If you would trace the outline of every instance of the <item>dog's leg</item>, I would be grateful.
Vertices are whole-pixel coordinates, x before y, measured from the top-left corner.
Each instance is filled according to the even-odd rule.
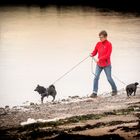
[[[127,91],[127,96],[130,97],[132,93],[132,92],[129,88]]]
[[[53,96],[53,98],[52,102],[54,102],[55,98],[55,96]]]
[[[43,103],[44,95],[43,97],[42,95],[41,100],[42,105]]]
[[[135,96],[136,90],[135,88],[134,92],[134,96]]]
[[[129,89],[126,89],[127,96],[129,97]]]
[[[129,95],[131,96],[133,92],[130,92]]]
[[[127,90],[127,95],[129,98],[129,92]]]

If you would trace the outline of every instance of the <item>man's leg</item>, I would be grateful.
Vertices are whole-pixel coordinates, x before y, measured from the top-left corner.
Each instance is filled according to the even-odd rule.
[[[104,67],[104,69],[107,79],[109,82],[112,88],[112,95],[118,94],[117,93],[117,88],[115,83],[113,79],[112,80],[111,71],[111,65],[110,65],[106,67]]]
[[[97,96],[98,88],[98,83],[101,72],[103,69],[103,68],[97,65],[96,66],[95,75],[93,85],[93,94],[96,94]]]

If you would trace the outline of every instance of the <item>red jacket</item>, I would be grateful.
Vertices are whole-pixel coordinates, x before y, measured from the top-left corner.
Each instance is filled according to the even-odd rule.
[[[111,64],[110,58],[112,50],[112,44],[107,40],[103,41],[105,42],[98,42],[95,47],[95,48],[92,53],[91,52],[92,57],[96,55],[98,52],[98,58],[99,60],[97,64],[102,67],[103,67],[107,66]]]

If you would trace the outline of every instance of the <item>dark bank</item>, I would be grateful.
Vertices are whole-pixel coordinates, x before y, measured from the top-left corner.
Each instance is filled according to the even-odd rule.
[[[65,6],[88,6],[98,8],[102,8],[114,10],[121,11],[125,11],[140,12],[139,3],[137,0],[106,0],[107,1],[101,0],[1,0],[0,3],[0,4],[4,6],[5,5],[25,5],[27,6],[38,5],[42,7],[48,6],[48,5]]]

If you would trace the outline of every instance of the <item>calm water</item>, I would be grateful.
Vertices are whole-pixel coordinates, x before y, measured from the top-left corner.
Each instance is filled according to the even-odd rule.
[[[30,8],[22,7],[4,7],[0,9],[0,106],[9,105],[19,105],[26,101],[35,102],[40,102],[40,95],[33,91],[37,84],[47,87],[76,64],[87,56],[93,49],[96,43],[99,39],[98,34],[102,29],[106,29],[109,34],[108,39],[113,43],[112,64],[112,70],[115,75],[123,81],[127,83],[138,81],[140,81],[140,67],[139,63],[140,59],[140,17],[132,14],[123,14],[115,12],[101,12],[91,8],[82,8],[78,7],[76,8],[72,7],[62,8],[50,7],[42,9],[35,7]],[[57,96],[57,100],[75,95],[84,96],[91,94],[92,90],[92,84],[93,76],[91,73],[91,59],[89,58],[77,68],[55,84],[58,93]],[[109,85],[103,72],[100,79],[99,94],[111,91],[110,85]],[[116,79],[114,79],[119,89],[126,87]],[[50,97],[44,101],[51,101],[52,97]],[[93,69],[95,69],[95,65],[93,65]]]

